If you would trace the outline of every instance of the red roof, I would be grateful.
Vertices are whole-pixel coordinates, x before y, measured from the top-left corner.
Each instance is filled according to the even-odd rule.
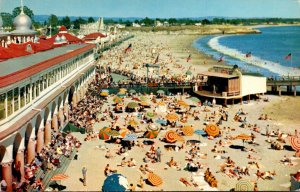
[[[18,49],[5,48],[0,46],[0,61],[6,60],[12,58],[23,56],[31,54],[31,53],[25,51],[25,48],[24,50]]]
[[[83,40],[79,39],[79,38],[68,33],[65,33],[61,34],[57,34],[46,40],[49,41],[53,43],[55,42],[55,38],[58,36],[60,37],[65,36],[67,42],[70,43],[83,43]]]
[[[62,25],[59,30],[60,31],[67,31],[67,28],[63,25]]]
[[[107,36],[99,32],[94,32],[96,33],[91,33],[87,35],[82,39],[85,40],[94,40],[98,38],[98,37],[103,38]]]
[[[19,81],[23,80],[50,67],[60,63],[71,58],[76,56],[77,55],[87,51],[95,47],[95,45],[91,44],[86,46],[67,53],[62,55],[60,55],[36,64],[29,67],[12,73],[4,76],[0,77],[0,88],[2,88],[15,83]],[[0,48],[0,50],[6,48]]]

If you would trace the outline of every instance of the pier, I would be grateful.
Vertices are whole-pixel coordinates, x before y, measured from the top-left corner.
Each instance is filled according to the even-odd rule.
[[[281,76],[283,77],[272,78],[268,78],[267,81],[267,86],[271,92],[278,92],[278,93],[280,97],[283,91],[284,91],[289,94],[289,93],[293,93],[294,96],[298,95],[297,94],[297,87],[300,87],[300,76]]]

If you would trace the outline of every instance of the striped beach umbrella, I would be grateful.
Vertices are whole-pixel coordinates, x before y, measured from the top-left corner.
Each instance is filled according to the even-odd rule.
[[[131,119],[128,124],[132,126],[137,126],[138,124],[138,122],[133,119]]]
[[[130,130],[126,128],[121,128],[119,132],[120,136],[123,138],[128,134],[130,133]]]
[[[290,139],[291,147],[296,151],[300,151],[300,138],[295,136],[294,136],[290,137]]]
[[[54,175],[51,179],[51,181],[59,181],[64,180],[69,178],[70,177],[64,174],[58,174]]]
[[[141,96],[140,99],[141,101],[145,101],[145,102],[149,100],[146,96]]]
[[[234,137],[234,139],[247,140],[251,140],[251,136],[246,134],[239,134],[241,135],[236,135],[238,136]]]
[[[107,92],[102,92],[101,91],[100,96],[105,97],[106,97],[110,94]]]
[[[124,92],[120,92],[116,94],[118,95],[117,96],[122,98],[126,96],[126,93]]]
[[[183,134],[186,136],[192,136],[194,133],[194,128],[191,126],[184,126],[182,129]]]
[[[134,102],[130,102],[127,104],[127,108],[134,109],[134,108],[138,107],[138,103]]]
[[[109,134],[111,130],[109,127],[106,127],[102,128],[99,132],[99,139],[106,140],[108,140],[110,138],[110,134]]]
[[[149,173],[147,180],[149,181],[149,184],[150,182],[153,186],[157,186],[162,184],[163,182],[163,180],[157,175],[153,173]]]
[[[166,132],[165,137],[166,141],[170,143],[173,143],[177,141],[178,137],[177,133],[175,131],[171,130],[170,130]]]
[[[160,127],[153,123],[152,123],[148,125],[147,129],[151,131],[159,131],[160,129]]]
[[[117,96],[113,98],[113,102],[116,103],[122,103],[123,99],[122,101],[122,98],[121,98]]]
[[[166,115],[166,119],[170,121],[175,121],[179,119],[177,118],[179,118],[177,114],[174,113],[170,113]]]
[[[119,91],[120,92],[126,93],[127,91],[127,89],[125,88],[120,88]]]
[[[131,89],[130,88],[129,93],[133,94],[137,92],[135,91],[137,90]]]
[[[152,131],[148,130],[147,132],[146,130],[144,137],[145,135],[145,138],[153,139],[156,138],[159,132],[157,131]]]
[[[161,106],[165,106],[167,104],[165,103],[161,101],[162,102],[160,102],[156,105]]]
[[[120,134],[118,131],[114,130],[110,130],[109,133],[110,136],[119,136]]]
[[[240,180],[236,185],[235,190],[238,191],[253,191],[254,188],[251,182],[247,180]]]
[[[107,89],[102,89],[101,92],[105,92],[109,93],[109,90]]]
[[[189,105],[185,102],[186,101],[181,100],[180,99],[177,103],[178,105],[183,106]]]
[[[146,113],[146,117],[151,119],[155,117],[156,116],[152,111],[151,113],[150,111]]]
[[[137,140],[137,136],[134,134],[126,134],[124,138],[122,139],[125,141],[133,141]]]
[[[143,101],[139,104],[142,106],[146,106],[146,107],[151,105],[145,101]]]
[[[220,131],[217,125],[213,124],[209,124],[207,125],[205,130],[208,135],[214,137],[219,135]]]

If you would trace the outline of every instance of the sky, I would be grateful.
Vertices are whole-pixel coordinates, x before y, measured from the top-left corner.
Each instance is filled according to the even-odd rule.
[[[58,16],[70,16],[121,17],[138,17],[165,18],[200,17],[214,16],[223,17],[241,17],[245,18],[254,17],[270,17],[293,18],[300,18],[300,0],[24,0],[24,5],[25,5],[32,9],[35,15],[45,15],[54,14]],[[12,9],[20,5],[20,0],[0,0],[0,12],[12,12]]]

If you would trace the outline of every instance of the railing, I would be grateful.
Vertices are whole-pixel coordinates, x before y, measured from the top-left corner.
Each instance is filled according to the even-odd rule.
[[[268,84],[269,83],[278,82],[285,82],[296,81],[300,81],[300,76],[282,76],[278,77],[272,77],[267,79]]]

